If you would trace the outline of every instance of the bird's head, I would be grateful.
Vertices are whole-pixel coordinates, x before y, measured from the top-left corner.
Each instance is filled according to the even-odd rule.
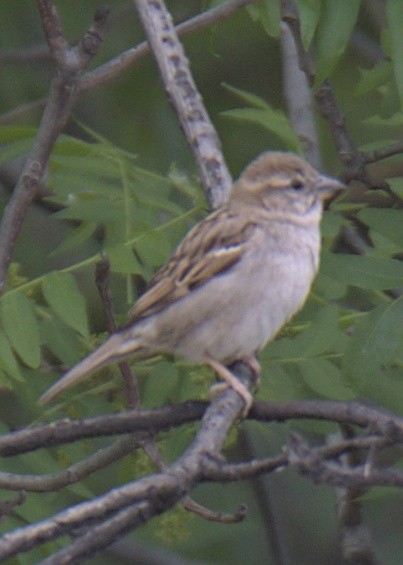
[[[286,209],[292,211],[304,213],[316,205],[321,206],[321,203],[343,189],[345,185],[337,180],[320,173],[308,163],[295,154],[283,152],[265,152],[248,165],[234,185],[232,195],[232,199],[244,201],[259,201],[263,207],[271,210],[276,209]]]

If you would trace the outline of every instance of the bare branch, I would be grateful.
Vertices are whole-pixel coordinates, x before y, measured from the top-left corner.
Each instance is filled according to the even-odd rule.
[[[361,487],[335,487],[336,501],[336,506],[340,527],[340,542],[342,554],[346,563],[355,563],[359,562],[371,564],[376,562],[374,560],[375,556],[372,548],[373,544],[369,530],[363,518],[362,511],[362,498],[368,490]],[[362,464],[363,457],[365,452],[360,450],[347,451],[339,460],[344,466],[357,466]],[[341,426],[342,437],[348,441],[355,438],[355,431],[351,426],[347,425]],[[340,441],[341,433],[333,434],[329,439],[329,443],[337,444]],[[369,449],[367,453],[372,455],[375,448],[376,442]]]
[[[106,63],[93,70],[86,73],[82,78],[80,84],[80,90],[88,90],[111,81],[123,71],[128,68],[141,57],[150,52],[150,48],[147,42],[143,42],[138,45],[129,49]],[[228,0],[228,1],[206,11],[188,20],[177,25],[175,29],[178,35],[184,35],[193,31],[210,25],[228,16],[233,12],[242,7],[252,3],[257,0]]]
[[[10,457],[38,449],[69,443],[85,438],[104,437],[111,435],[139,432],[148,432],[153,434],[199,420],[203,415],[208,405],[206,401],[188,401],[180,404],[165,406],[157,409],[129,411],[111,415],[106,415],[80,420],[65,419],[47,424],[39,425],[0,436],[0,456]],[[282,422],[292,419],[316,419],[356,425],[362,428],[369,428],[380,436],[391,438],[396,442],[403,442],[403,418],[395,416],[380,408],[359,403],[316,400],[310,400],[273,403],[255,401],[247,417],[262,422]],[[223,394],[224,399],[233,390],[229,390]],[[239,365],[246,369],[246,365]]]
[[[99,450],[85,459],[59,472],[50,473],[39,476],[37,475],[19,475],[11,473],[0,472],[0,488],[11,490],[22,490],[30,492],[48,492],[57,491],[64,487],[78,482],[90,474],[102,468],[132,452],[143,445],[139,434],[121,438],[108,447]]]
[[[59,20],[54,3],[49,0],[38,0],[38,6],[47,40],[53,57],[57,65],[57,73],[52,82],[49,95],[33,146],[24,166],[11,199],[4,212],[0,226],[0,294],[4,292],[8,267],[21,225],[28,209],[35,196],[39,184],[46,169],[50,153],[57,138],[65,125],[77,96],[79,78],[87,66],[99,47],[105,28],[107,16],[107,12],[104,8],[98,9],[95,15],[94,23],[76,47],[69,48],[63,36]]]
[[[160,473],[148,476],[114,489],[109,493],[61,512],[50,519],[10,532],[0,540],[0,560],[9,558],[18,552],[25,551],[72,531],[83,525],[92,525],[89,531],[78,537],[68,548],[55,553],[47,563],[61,563],[67,554],[72,560],[84,555],[88,556],[108,546],[125,533],[152,517],[171,507],[185,496],[202,477],[203,461],[211,456],[218,456],[230,428],[243,409],[243,400],[234,390],[228,389],[210,404],[203,418],[201,426],[192,444],[178,460]],[[253,385],[249,369],[244,363],[237,363],[236,368],[237,375],[247,387]],[[101,519],[105,521],[99,525],[93,525]]]
[[[403,142],[400,141],[395,143],[388,146],[364,153],[363,154],[363,159],[366,164],[382,160],[386,158],[394,156],[403,153]]]
[[[218,136],[205,108],[190,71],[189,64],[173,24],[172,19],[164,4],[163,0],[134,0],[150,45],[159,68],[160,74],[169,98],[177,114],[179,121],[195,159],[201,179],[202,185],[213,208],[220,206],[227,200],[232,184],[232,180],[222,155],[220,142]]]
[[[326,448],[312,448],[299,437],[294,434],[290,440],[288,450],[289,463],[300,473],[317,483],[346,487],[394,486],[403,487],[403,472],[399,470],[389,469],[371,469],[370,473],[367,472],[365,466],[348,467],[342,464],[332,461],[328,461],[322,456],[326,452]]]
[[[97,263],[96,268],[95,282],[100,296],[104,311],[106,320],[106,327],[110,334],[117,330],[117,325],[114,317],[113,308],[113,300],[111,291],[109,285],[109,262],[106,255],[103,253],[101,261]],[[125,395],[128,407],[133,409],[139,407],[139,394],[137,382],[130,368],[129,362],[123,361],[118,364],[122,377]]]
[[[154,433],[197,420],[201,418],[205,411],[208,403],[200,401],[192,401],[177,405],[165,406],[157,410],[129,411],[113,415],[104,415],[84,420],[70,420],[66,419],[13,432],[7,435],[0,436],[0,456],[9,457],[34,450],[73,442],[83,438],[98,437],[125,433],[140,432]]]
[[[43,44],[29,47],[16,50],[8,50],[0,49],[0,60],[2,63],[6,63],[10,62],[15,63],[27,63],[25,62],[33,63],[45,59],[45,60],[50,58],[49,50],[49,46],[45,43]]]
[[[16,119],[20,118],[26,114],[30,113],[34,110],[40,109],[44,106],[46,102],[46,98],[41,98],[34,101],[23,104],[12,110],[1,115],[0,118],[0,125],[5,125],[9,123],[13,123]]]
[[[360,152],[354,143],[346,125],[344,118],[329,81],[325,81],[314,93],[318,108],[328,125],[340,159],[345,167],[343,176],[346,181],[354,179],[364,183],[370,188],[384,189],[392,199],[396,198],[386,182],[372,178],[365,167],[367,163],[387,157],[391,154],[396,154],[402,152],[402,144],[395,144],[385,149],[385,157],[383,157],[382,149],[368,154]],[[298,54],[299,66],[306,76],[308,84],[313,86],[315,78],[315,66],[313,58],[304,48],[301,36],[300,24],[297,6],[294,0],[282,0],[282,19],[287,24],[295,42],[295,47]]]
[[[186,510],[190,511],[196,514],[202,518],[208,521],[212,521],[221,523],[225,524],[229,524],[240,523],[246,518],[247,514],[247,509],[246,505],[241,505],[235,513],[231,514],[219,512],[214,512],[208,509],[197,503],[192,499],[188,496],[184,497],[182,502],[183,506]]]
[[[308,82],[305,73],[300,70],[298,63],[298,56],[294,38],[288,26],[283,22],[281,25],[281,39],[283,70],[283,91],[289,119],[302,144],[305,156],[310,163],[317,168],[321,169],[321,160],[318,136],[314,119],[313,102]]]

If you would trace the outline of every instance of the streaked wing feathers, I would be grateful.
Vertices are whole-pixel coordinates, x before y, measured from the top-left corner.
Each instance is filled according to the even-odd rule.
[[[187,295],[193,289],[205,283],[215,276],[229,269],[238,262],[245,251],[244,245],[257,225],[253,221],[246,220],[236,212],[225,208],[213,213],[193,228],[177,248],[169,260],[153,277],[146,292],[136,302],[125,325],[129,325],[138,320],[156,313],[168,305]]]

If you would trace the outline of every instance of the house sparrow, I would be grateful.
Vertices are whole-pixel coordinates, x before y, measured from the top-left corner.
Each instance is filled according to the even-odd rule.
[[[147,356],[151,354],[167,352],[178,354],[189,360],[208,363],[219,376],[244,398],[246,414],[252,403],[251,393],[225,366],[242,359],[257,371],[259,366],[255,356],[269,340],[273,339],[283,325],[302,308],[318,268],[320,247],[320,224],[323,200],[345,187],[340,182],[321,174],[294,154],[279,152],[265,152],[248,165],[234,186],[227,204],[212,213],[190,230],[168,261],[153,277],[146,292],[135,303],[124,326],[69,371],[40,398],[39,402],[44,405],[69,387],[105,365],[120,361],[132,355]]]

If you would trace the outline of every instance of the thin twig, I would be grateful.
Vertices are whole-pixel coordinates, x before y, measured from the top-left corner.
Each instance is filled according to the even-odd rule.
[[[345,168],[342,176],[347,181],[355,179],[365,184],[370,188],[381,189],[388,193],[391,199],[395,201],[396,197],[386,182],[382,180],[372,178],[365,165],[370,162],[403,152],[403,147],[401,143],[394,144],[384,149],[379,149],[367,154],[358,150],[348,130],[344,117],[329,81],[326,81],[313,92],[319,111],[327,123],[339,156]],[[287,24],[294,39],[299,61],[299,67],[305,73],[308,83],[313,86],[315,78],[315,64],[312,55],[305,51],[302,41],[298,11],[295,0],[282,0],[282,20]]]
[[[246,518],[247,514],[247,505],[240,505],[236,512],[232,514],[211,511],[211,510],[197,503],[192,499],[188,495],[181,501],[185,509],[192,512],[196,514],[202,518],[208,521],[218,522],[224,524],[233,524],[242,522]]]
[[[103,253],[101,261],[97,263],[96,268],[95,282],[99,293],[104,310],[106,321],[106,327],[110,334],[117,330],[117,325],[114,317],[113,308],[113,299],[109,284],[109,272],[110,270],[108,258]],[[128,408],[134,409],[138,407],[140,403],[138,386],[137,381],[132,372],[128,363],[124,361],[118,363],[119,369],[121,373],[123,382],[125,396]]]
[[[85,91],[104,84],[114,79],[123,71],[131,66],[141,57],[150,52],[150,45],[145,41],[138,45],[125,51],[114,58],[93,70],[86,73],[82,78],[80,84],[80,90]],[[227,17],[233,12],[240,8],[256,1],[257,0],[229,0],[196,16],[177,25],[175,28],[178,35],[184,35],[212,24]]]
[[[41,475],[20,475],[12,473],[0,472],[0,488],[11,490],[22,490],[30,492],[47,492],[58,491],[66,486],[77,483],[89,475],[124,457],[126,455],[141,447],[142,441],[141,434],[136,434],[121,438],[108,447],[100,449],[86,458],[60,471]]]

